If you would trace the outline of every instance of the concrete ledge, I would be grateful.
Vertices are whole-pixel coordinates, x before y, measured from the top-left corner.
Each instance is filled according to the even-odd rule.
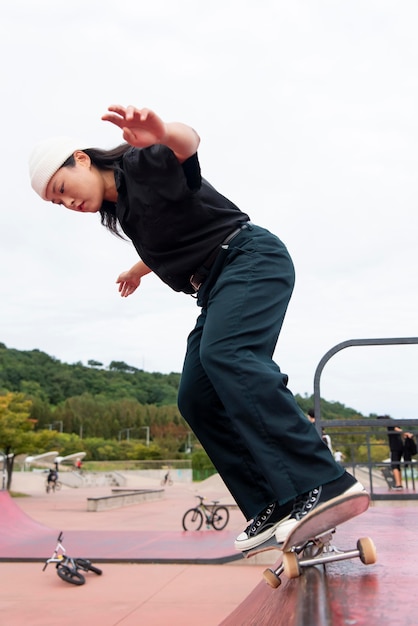
[[[300,580],[287,580],[287,578],[279,589],[271,589],[264,581],[260,581],[256,587],[230,615],[225,620],[221,622],[220,626],[257,626],[261,625],[278,626],[300,626],[296,615],[299,607],[304,603],[304,595],[301,589]],[[306,621],[303,626],[323,626],[320,622],[310,621]]]
[[[263,580],[250,594],[219,626],[257,626],[261,625],[278,626],[334,626],[342,624],[352,624],[376,626],[382,623],[380,617],[377,621],[373,620],[373,608],[365,608],[372,605],[370,591],[374,584],[370,584],[374,574],[359,575],[357,566],[352,563],[343,562],[336,564],[337,568],[330,574],[322,566],[308,567],[299,578],[289,580],[283,575],[282,584],[278,589],[271,589]],[[347,573],[341,578],[341,569]],[[349,593],[354,588],[357,594]],[[402,622],[406,626],[409,622]],[[361,618],[367,615],[366,620]]]
[[[158,500],[162,498],[164,493],[164,489],[154,490],[140,489],[136,490],[120,489],[112,489],[112,495],[97,497],[91,497],[87,498],[87,511],[92,512],[102,511],[136,504],[141,502]]]

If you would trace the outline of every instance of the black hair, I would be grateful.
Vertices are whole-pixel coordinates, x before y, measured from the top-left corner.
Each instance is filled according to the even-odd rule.
[[[115,170],[118,166],[118,162],[131,146],[127,143],[123,143],[116,147],[108,150],[93,148],[83,149],[82,151],[88,155],[93,165],[99,169],[104,170]],[[123,239],[125,239],[121,233],[116,215],[116,207],[114,202],[104,200],[100,209],[101,223],[113,234]],[[73,154],[63,163],[62,167],[75,167],[75,160]]]

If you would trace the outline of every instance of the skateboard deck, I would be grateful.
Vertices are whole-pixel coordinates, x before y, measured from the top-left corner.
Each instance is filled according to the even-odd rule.
[[[324,533],[334,530],[337,526],[366,511],[369,505],[370,497],[365,491],[347,496],[335,504],[325,504],[315,509],[299,522],[292,532],[291,531],[284,543],[281,544],[280,548],[284,553],[311,540],[318,538]]]
[[[261,553],[272,550],[288,551],[292,546],[310,539],[312,534],[319,535],[336,527],[349,519],[362,513],[368,508],[370,499],[366,491],[348,496],[336,505],[324,505],[312,511],[309,516],[300,522],[287,538],[285,542],[278,541],[274,535],[263,543],[255,547],[242,551],[244,558],[249,558]]]

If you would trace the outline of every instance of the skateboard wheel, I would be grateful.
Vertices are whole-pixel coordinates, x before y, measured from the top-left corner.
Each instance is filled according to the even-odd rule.
[[[367,537],[358,540],[357,547],[359,551],[359,555],[360,559],[363,563],[367,565],[376,563],[377,558],[376,549],[374,544],[371,538]]]
[[[284,572],[287,577],[291,579],[300,576],[300,570],[299,561],[297,556],[295,552],[285,552],[283,555],[283,562]]]
[[[281,585],[281,581],[279,577],[270,569],[266,569],[263,573],[263,576],[266,582],[269,586],[273,588],[277,588]]]

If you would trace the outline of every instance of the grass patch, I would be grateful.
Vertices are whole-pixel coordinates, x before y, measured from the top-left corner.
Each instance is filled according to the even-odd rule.
[[[191,460],[186,460],[127,460],[123,461],[83,461],[82,470],[94,472],[128,471],[130,470],[147,469],[165,469],[169,467],[173,469],[186,469],[191,468]]]

